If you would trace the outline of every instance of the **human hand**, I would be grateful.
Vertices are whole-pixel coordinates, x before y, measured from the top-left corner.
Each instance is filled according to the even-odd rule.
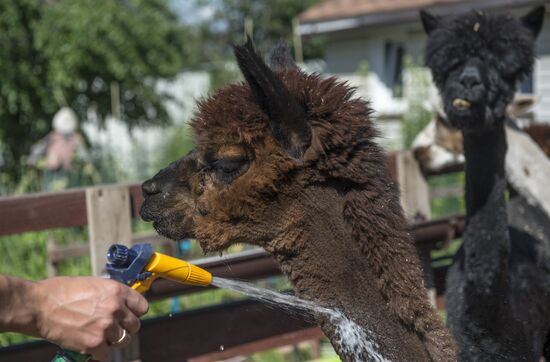
[[[93,277],[55,277],[35,283],[31,294],[34,300],[36,319],[37,335],[59,345],[64,348],[92,355],[94,359],[101,360],[106,358],[111,344],[122,338],[125,329],[128,333],[136,333],[140,327],[139,317],[147,312],[148,306],[146,299],[137,292],[119,282]]]

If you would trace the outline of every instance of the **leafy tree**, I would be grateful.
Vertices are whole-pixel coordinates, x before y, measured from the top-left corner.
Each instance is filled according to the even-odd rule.
[[[71,106],[79,115],[81,119],[85,119],[88,111],[94,110],[101,119],[113,112],[131,126],[138,124],[167,123],[168,117],[154,86],[155,79],[172,76],[193,61],[195,42],[191,32],[180,25],[165,0],[110,0],[76,1],[7,0],[0,3],[0,143],[3,143],[7,170],[16,180],[20,174],[21,157],[29,151],[30,146],[49,131],[53,114],[63,105]]]
[[[48,62],[43,53],[36,48],[35,41],[35,29],[41,18],[40,4],[36,1],[30,0],[9,0],[0,2],[0,141],[3,145],[6,165],[14,172],[18,172],[19,157],[27,151],[30,145],[48,131],[48,121],[56,109],[56,104],[52,96],[52,90],[47,81]]]
[[[410,148],[417,134],[429,123],[432,118],[432,112],[426,109],[426,100],[430,100],[430,92],[431,76],[428,70],[418,64],[410,57],[406,57],[404,61],[404,96],[408,104],[408,108],[402,117],[402,129],[403,147],[407,149]]]
[[[214,8],[214,17],[203,28],[203,38],[208,39],[208,43],[211,48],[203,48],[203,55],[205,60],[216,59],[216,54],[220,54],[219,48],[226,50],[225,54],[229,53],[228,43],[242,43],[244,38],[246,20],[251,23],[253,30],[253,37],[257,46],[262,53],[266,54],[277,41],[284,40],[292,45],[292,21],[302,11],[321,1],[319,0],[224,0],[222,1],[208,2],[208,5]],[[320,57],[322,52],[322,41],[316,39],[303,39],[304,59]],[[196,0],[199,6],[206,4],[207,0]]]

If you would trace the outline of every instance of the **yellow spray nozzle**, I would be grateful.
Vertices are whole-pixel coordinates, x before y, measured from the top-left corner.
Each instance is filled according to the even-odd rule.
[[[176,258],[160,253],[154,252],[153,255],[144,269],[148,272],[152,273],[152,276],[142,281],[138,281],[133,284],[132,288],[140,292],[143,292],[150,288],[151,283],[156,279],[160,277],[166,279],[185,284],[197,286],[207,286],[211,284],[212,280],[212,275],[207,271],[197,266]]]
[[[108,253],[108,259],[111,263],[107,265],[107,269],[112,278],[128,285],[139,292],[143,293],[149,289],[154,280],[158,278],[164,278],[177,282],[197,286],[207,286],[211,284],[212,280],[212,274],[197,266],[176,258],[161,253],[153,252],[150,244],[138,244],[130,248],[120,245],[112,245]]]

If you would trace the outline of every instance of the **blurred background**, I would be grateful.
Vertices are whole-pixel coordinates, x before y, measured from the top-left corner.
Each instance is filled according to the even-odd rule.
[[[380,141],[388,151],[410,149],[416,136],[438,113],[438,99],[428,71],[423,66],[424,33],[418,15],[419,9],[428,8],[438,15],[455,14],[475,8],[485,11],[508,11],[522,15],[531,7],[546,1],[520,0],[224,0],[0,0],[0,196],[8,197],[37,192],[54,192],[93,185],[142,181],[193,148],[193,138],[187,125],[195,109],[196,101],[226,84],[240,80],[230,43],[241,43],[248,33],[262,54],[267,54],[276,41],[285,40],[291,47],[295,58],[304,71],[337,76],[357,87],[357,95],[369,100],[375,111],[375,121],[382,132]],[[80,226],[0,235],[0,273],[36,279],[54,275],[88,275],[91,271],[89,255],[78,255],[51,264],[48,249],[66,245],[87,245],[88,227]],[[518,123],[525,129],[531,128],[540,145],[550,147],[546,125],[550,124],[550,15],[548,6],[544,26],[538,39],[537,60],[533,72],[518,88]],[[463,179],[462,171],[428,178],[429,188],[445,187],[445,191],[430,199],[430,215],[420,215],[420,220],[464,212],[460,191]],[[154,317],[242,298],[227,291],[210,291],[154,302],[149,316]],[[259,361],[293,361],[317,358],[336,359],[329,344],[322,340],[316,346],[295,345],[249,355],[240,360]],[[171,253],[188,259],[203,256],[199,248],[187,240],[165,246]],[[0,347],[29,340],[21,335],[2,333],[0,337]],[[259,283],[277,289],[290,288],[283,277],[272,277]],[[152,233],[151,226],[136,220],[131,221],[133,233]],[[461,241],[457,240],[432,256],[451,255]],[[247,248],[240,246],[230,252],[238,252]]]
[[[376,112],[376,121],[383,132],[382,143],[391,150],[410,146],[415,135],[428,121],[434,109],[433,92],[429,73],[421,66],[425,38],[417,14],[418,10],[429,6],[436,14],[444,15],[466,11],[474,7],[488,11],[509,10],[519,14],[540,1],[519,0],[503,1],[412,0],[408,1],[301,0],[216,1],[198,0],[106,1],[20,0],[0,3],[0,194],[5,195],[82,186],[98,183],[145,179],[169,162],[184,154],[193,144],[185,125],[193,114],[196,100],[224,85],[240,79],[229,44],[243,42],[245,32],[252,36],[258,49],[266,55],[276,41],[285,40],[291,45],[296,59],[306,71],[335,75],[357,87],[357,94],[370,100]],[[543,95],[550,90],[550,21],[546,21],[538,42],[538,59],[533,73],[520,86],[520,93],[534,97],[535,103],[528,117],[537,122],[550,122],[550,98]],[[71,142],[56,142],[55,134],[76,134]],[[55,114],[63,109],[58,118],[56,133]]]

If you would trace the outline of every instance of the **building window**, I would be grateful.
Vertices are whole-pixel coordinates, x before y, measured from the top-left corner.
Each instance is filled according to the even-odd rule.
[[[521,82],[518,88],[518,92],[525,94],[532,94],[534,89],[533,84],[533,73],[531,72],[523,82]]]
[[[405,49],[401,44],[397,44],[387,40],[384,45],[384,77],[383,81],[392,92],[394,97],[402,97],[403,89],[403,79],[402,75],[403,71],[403,66],[405,54]]]

